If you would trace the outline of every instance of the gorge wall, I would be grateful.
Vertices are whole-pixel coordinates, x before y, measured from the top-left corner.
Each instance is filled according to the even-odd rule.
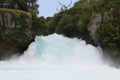
[[[99,42],[98,41],[98,37],[97,32],[98,34],[99,29],[103,23],[106,23],[113,20],[112,10],[110,11],[109,11],[102,13],[96,13],[92,14],[90,21],[89,20],[88,30],[91,37],[94,41],[94,42],[98,44]]]
[[[6,58],[12,56],[12,55],[17,53],[18,56],[18,53],[21,54],[33,40],[33,38],[32,34],[30,30],[31,26],[31,17],[29,13],[22,11],[18,10],[6,9],[0,9],[0,59]]]

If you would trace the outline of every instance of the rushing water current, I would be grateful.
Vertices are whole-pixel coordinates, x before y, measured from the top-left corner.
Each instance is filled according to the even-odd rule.
[[[120,80],[120,70],[113,67],[111,67],[104,63],[101,56],[101,52],[100,48],[96,48],[91,45],[88,45],[83,41],[79,39],[73,38],[75,39],[70,39],[57,34],[53,34],[45,37],[43,36],[38,36],[35,38],[35,42],[31,43],[27,51],[25,51],[24,55],[20,56],[21,57],[13,56],[14,57],[10,60],[6,61],[1,61],[0,64],[0,80]]]

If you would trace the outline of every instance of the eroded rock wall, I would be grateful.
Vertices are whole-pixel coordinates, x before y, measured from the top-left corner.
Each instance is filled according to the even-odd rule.
[[[30,18],[24,15],[20,14],[16,15],[8,12],[0,12],[0,59],[2,59],[6,57],[7,58],[15,54],[22,54],[22,53],[33,40],[32,32],[30,31],[31,25],[31,23]]]
[[[112,11],[108,11],[108,12],[92,14],[88,27],[89,34],[90,34],[92,39],[93,39],[95,43],[98,43],[98,37],[97,32],[101,25],[103,23],[111,21],[113,18],[112,13],[111,15]]]

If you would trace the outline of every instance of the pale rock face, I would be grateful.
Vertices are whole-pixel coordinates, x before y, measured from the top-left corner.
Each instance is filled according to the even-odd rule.
[[[0,28],[2,26],[5,28],[5,32],[6,34],[14,33],[15,32],[15,30],[20,29],[20,28],[23,28],[22,24],[24,23],[25,25],[27,25],[27,30],[26,30],[26,28],[25,28],[25,31],[23,31],[25,34],[28,35],[28,33],[30,33],[30,31],[28,30],[28,28],[30,28],[31,27],[30,20],[28,18],[23,19],[21,18],[21,20],[14,20],[11,13],[7,13],[6,11],[5,13],[0,13]],[[23,20],[22,22],[21,20]],[[28,33],[26,31],[28,31]],[[23,21],[25,21],[23,22]],[[30,36],[30,34],[29,35]]]
[[[0,13],[0,25],[4,25],[4,27],[9,28],[14,28],[15,26],[15,22],[12,21],[12,15],[9,13]]]
[[[102,14],[98,13],[100,14],[93,14],[90,20],[90,22],[88,26],[88,31],[89,31],[92,38],[97,44],[98,41],[98,37],[97,39],[96,34],[98,30],[99,29],[101,24],[109,21],[113,19],[113,16],[111,14],[112,11],[108,11],[110,12],[105,12]]]
[[[97,38],[95,36],[97,31],[99,28],[102,21],[102,15],[100,14],[95,14],[91,17],[91,21],[90,21],[88,29],[92,38],[95,40]]]
[[[0,25],[4,25],[5,27],[14,28],[16,26],[15,23],[16,20],[13,20],[12,14],[8,12],[0,12]],[[30,23],[30,20],[31,19],[27,18],[24,20],[26,24],[31,24]],[[31,25],[27,26],[29,27]]]
[[[12,17],[10,13],[4,13],[4,17],[3,18],[4,24],[6,28],[11,28],[12,30],[15,26],[15,22],[13,20],[12,22]]]
[[[0,25],[3,25],[2,14],[0,16]]]
[[[110,12],[104,12],[103,15],[103,22],[107,22],[111,20],[113,20],[113,15],[111,15],[111,12],[113,11],[108,11]]]

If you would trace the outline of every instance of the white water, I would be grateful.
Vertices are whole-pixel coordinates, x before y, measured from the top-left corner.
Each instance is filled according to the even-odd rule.
[[[66,38],[62,36],[55,34],[45,37],[41,36],[40,37],[36,37],[35,42],[31,43],[31,44],[25,54],[18,58],[19,57],[14,56],[13,59],[12,59],[8,61],[1,61],[0,64],[0,80],[120,80],[120,70],[109,66],[103,63],[103,61],[101,57],[101,50],[90,45],[85,45],[87,44],[83,41],[78,39],[72,39]]]

